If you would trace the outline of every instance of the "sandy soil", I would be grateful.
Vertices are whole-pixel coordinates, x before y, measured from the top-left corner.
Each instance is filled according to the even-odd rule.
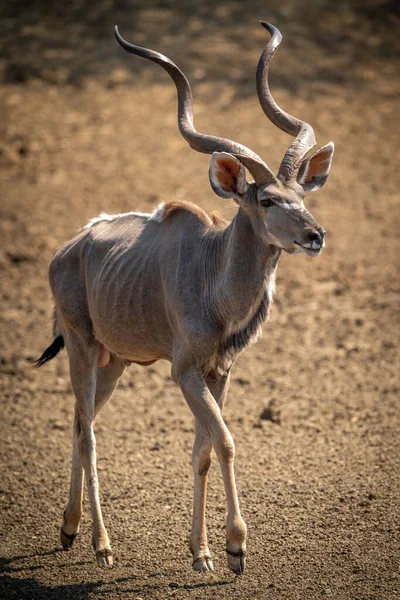
[[[2,477],[0,486],[1,560],[0,596],[9,599],[175,598],[208,599],[394,599],[399,597],[399,459],[398,354],[399,248],[397,131],[399,82],[395,66],[399,22],[394,2],[268,2],[193,2],[126,2],[72,2],[51,10],[52,3],[33,1],[20,10],[13,1],[3,8],[0,104],[1,230],[0,260],[1,322],[0,353]],[[38,372],[29,364],[51,341],[52,300],[47,282],[47,267],[55,248],[98,212],[148,211],[161,200],[188,199],[208,210],[218,209],[227,217],[234,215],[234,206],[214,195],[208,184],[208,157],[191,152],[177,131],[175,91],[167,76],[156,66],[124,54],[113,41],[112,26],[118,22],[123,36],[167,53],[184,68],[193,84],[198,129],[231,137],[251,147],[275,168],[291,140],[272,126],[261,112],[254,90],[255,67],[266,37],[257,19],[266,18],[281,28],[285,40],[273,64],[272,85],[279,104],[313,124],[320,144],[333,140],[337,149],[329,183],[306,203],[327,231],[327,247],[319,259],[284,255],[278,269],[276,302],[262,339],[237,361],[225,414],[237,446],[236,471],[243,513],[249,529],[247,573],[236,579],[226,568],[224,546],[225,501],[218,466],[214,463],[209,486],[208,525],[216,572],[210,577],[192,573],[187,542],[190,529],[192,485],[190,457],[194,429],[191,414],[169,374],[169,365],[161,362],[147,369],[132,366],[123,377],[117,392],[98,418],[97,435],[102,506],[117,562],[113,570],[101,570],[93,560],[87,499],[80,535],[71,553],[60,552],[58,532],[68,492],[73,404],[65,352]]]

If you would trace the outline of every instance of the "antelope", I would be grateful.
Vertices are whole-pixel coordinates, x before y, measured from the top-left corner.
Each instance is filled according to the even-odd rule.
[[[213,563],[207,540],[205,513],[207,480],[213,447],[219,461],[227,502],[226,549],[228,566],[236,574],[243,574],[245,567],[247,528],[240,511],[234,472],[235,444],[221,413],[228,391],[232,366],[239,354],[257,338],[269,312],[275,288],[275,274],[282,251],[317,257],[324,246],[324,231],[304,205],[304,192],[319,190],[328,177],[334,150],[332,141],[308,157],[316,142],[312,126],[281,110],[272,96],[267,82],[270,62],[282,39],[280,31],[266,21],[260,23],[271,34],[259,60],[256,77],[258,97],[263,111],[273,124],[295,138],[284,156],[276,176],[256,153],[235,141],[200,133],[194,128],[191,88],[184,74],[170,59],[155,51],[130,44],[115,30],[116,39],[127,52],[146,58],[162,66],[172,78],[177,90],[179,130],[194,151],[211,154],[209,176],[212,189],[221,198],[232,198],[239,206],[236,215],[228,225],[190,202],[178,201],[162,204],[150,214],[132,212],[116,215],[102,214],[90,221],[76,237],[59,248],[50,264],[49,278],[55,306],[54,341],[36,362],[38,367],[54,357],[65,345],[68,353],[71,383],[76,400],[73,433],[72,471],[69,496],[60,532],[62,546],[66,550],[71,548],[78,533],[81,515],[84,478],[88,489],[92,519],[92,541],[98,565],[113,565],[113,555],[101,511],[96,463],[95,417],[112,395],[123,372],[128,364],[149,365],[161,359],[171,361],[171,377],[180,388],[195,418],[195,436],[192,457],[194,480],[193,520],[189,544],[195,571],[213,571]],[[255,181],[247,183],[246,168]]]

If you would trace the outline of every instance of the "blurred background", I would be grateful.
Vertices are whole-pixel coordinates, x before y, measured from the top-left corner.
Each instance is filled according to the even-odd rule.
[[[398,207],[399,11],[395,1],[209,1],[73,0],[67,3],[10,0],[0,8],[0,270],[0,384],[2,389],[0,519],[1,572],[0,587],[6,598],[93,598],[105,593],[111,598],[164,598],[168,597],[213,598],[395,598],[399,591],[399,414],[398,401],[399,211]],[[216,460],[210,477],[208,523],[216,573],[207,579],[191,573],[187,541],[190,529],[192,484],[190,457],[194,429],[191,414],[169,376],[169,365],[161,362],[145,370],[133,365],[124,375],[112,401],[101,413],[96,426],[103,513],[119,565],[112,572],[99,571],[93,562],[87,502],[79,540],[70,555],[57,552],[59,528],[68,491],[73,404],[65,352],[38,373],[29,364],[51,341],[52,300],[47,281],[48,264],[56,248],[99,212],[149,211],[161,201],[185,199],[232,219],[236,205],[213,194],[208,181],[208,157],[191,151],[177,129],[175,89],[167,74],[158,66],[123,52],[112,35],[115,23],[126,40],[164,52],[182,68],[192,84],[196,127],[203,132],[228,137],[249,146],[275,170],[292,139],[274,127],[261,111],[255,89],[255,70],[268,34],[257,21],[268,20],[280,29],[284,39],[271,67],[271,87],[280,107],[313,125],[320,146],[334,140],[336,148],[331,174],[323,190],[306,198],[307,206],[327,232],[327,247],[317,260],[302,256],[283,256],[278,269],[276,300],[262,339],[243,354],[236,363],[225,415],[237,446],[236,470],[243,513],[249,528],[248,571],[239,581],[225,567],[224,544],[225,499]]]

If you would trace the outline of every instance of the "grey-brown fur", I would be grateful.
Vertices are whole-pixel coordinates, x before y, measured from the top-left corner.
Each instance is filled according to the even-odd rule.
[[[280,42],[279,31],[268,25],[273,36],[263,53],[258,72],[258,90],[264,111],[280,128],[297,137],[283,160],[278,177],[274,176],[263,161],[249,149],[229,140],[200,134],[194,128],[190,87],[184,75],[170,60],[155,52],[133,46],[116,36],[126,50],[157,62],[168,71],[177,86],[179,125],[182,134],[195,150],[212,153],[209,176],[212,187],[219,196],[234,199],[240,208],[231,224],[225,226],[214,216],[210,217],[193,204],[174,202],[160,207],[150,215],[130,213],[96,218],[72,240],[59,249],[50,264],[50,282],[55,302],[57,344],[53,343],[38,362],[53,358],[65,340],[69,358],[71,382],[76,399],[70,495],[61,530],[61,541],[65,549],[70,548],[78,532],[81,515],[84,474],[87,482],[93,526],[93,544],[99,565],[112,565],[111,547],[101,512],[96,462],[96,444],[93,426],[96,415],[111,396],[126,365],[132,362],[144,365],[163,359],[171,361],[171,376],[179,386],[197,422],[192,458],[194,481],[193,521],[190,542],[194,569],[200,571],[214,570],[208,546],[205,517],[207,479],[213,447],[218,458],[223,478],[227,503],[226,544],[228,566],[238,575],[244,572],[247,529],[240,512],[234,474],[235,444],[221,414],[228,390],[231,368],[238,354],[257,337],[269,311],[275,287],[275,273],[282,250],[290,253],[303,252],[316,257],[324,246],[324,231],[304,206],[304,192],[319,189],[328,176],[333,154],[333,143],[326,145],[309,158],[304,157],[314,140],[312,127],[281,111],[271,96],[266,79],[271,58]],[[253,173],[255,183],[247,183],[245,166]]]
[[[84,330],[86,343],[100,342],[112,352],[130,362],[143,363],[163,358],[173,362],[173,348],[178,339],[197,348],[196,365],[209,375],[225,374],[239,352],[245,348],[267,317],[272,297],[271,292],[265,291],[243,327],[231,334],[227,335],[228,325],[246,318],[249,307],[261,288],[274,278],[280,251],[273,247],[267,248],[260,246],[248,216],[242,211],[226,229],[217,228],[192,210],[190,204],[182,203],[172,212],[164,208],[168,216],[160,222],[133,215],[119,217],[111,221],[100,221],[82,232],[57,252],[50,266],[50,284],[56,299],[57,331],[63,322],[75,323],[85,317]],[[71,284],[71,264],[80,277]],[[206,340],[204,350],[201,343],[204,336]],[[214,366],[210,371],[208,365],[214,361]],[[236,237],[241,237],[241,244],[237,243]],[[237,235],[245,227],[245,233]]]
[[[303,240],[315,222],[306,210],[291,212],[273,205],[266,210],[260,205],[256,188],[249,185],[234,221],[224,228],[216,224],[198,207],[184,203],[161,208],[157,219],[132,214],[98,222],[85,229],[56,253],[50,266],[50,282],[56,305],[56,330],[61,332],[69,354],[72,384],[77,398],[73,470],[70,500],[66,510],[61,536],[64,547],[69,548],[79,528],[82,493],[80,463],[85,464],[87,450],[94,447],[93,419],[103,403],[107,401],[127,363],[149,364],[162,358],[172,362],[172,377],[180,386],[197,421],[193,460],[196,488],[205,490],[212,440],[225,475],[228,501],[231,506],[227,527],[227,562],[235,572],[243,573],[246,529],[239,511],[233,472],[234,443],[215,406],[221,406],[228,390],[230,370],[238,354],[255,338],[268,315],[274,290],[275,272],[282,249],[266,243],[268,215],[276,226],[271,226],[271,235],[278,235],[283,223],[286,234]],[[98,495],[94,453],[86,466],[93,515],[95,548],[99,564],[109,564],[112,560],[110,545],[102,521]],[[195,508],[191,544],[195,569],[212,570],[212,561],[207,547],[204,518]],[[105,365],[98,366],[104,352],[109,354]],[[99,376],[107,392],[98,391]],[[190,399],[193,392],[201,402]],[[296,251],[295,247],[286,247],[289,252]]]

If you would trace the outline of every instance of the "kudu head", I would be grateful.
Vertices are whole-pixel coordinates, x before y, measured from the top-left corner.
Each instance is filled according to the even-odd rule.
[[[170,59],[154,51],[130,44],[123,39],[115,28],[116,39],[127,52],[147,58],[161,65],[169,74],[175,83],[178,94],[178,123],[180,132],[193,149],[205,153],[212,154],[209,175],[212,188],[221,197],[234,199],[250,217],[255,231],[264,243],[276,246],[290,253],[302,251],[311,256],[317,256],[324,246],[324,231],[304,205],[304,192],[317,190],[324,184],[328,176],[335,146],[331,142],[309,157],[307,155],[316,143],[313,128],[308,124],[288,114],[277,105],[271,94],[268,83],[268,73],[271,60],[282,40],[279,30],[267,22],[260,23],[272,34],[259,60],[256,79],[259,101],[266,115],[278,128],[295,137],[293,142],[285,154],[276,177],[258,155],[248,148],[234,141],[200,133],[193,126],[193,101],[190,86],[184,74]],[[246,182],[246,167],[255,180],[251,183]]]

